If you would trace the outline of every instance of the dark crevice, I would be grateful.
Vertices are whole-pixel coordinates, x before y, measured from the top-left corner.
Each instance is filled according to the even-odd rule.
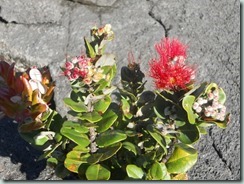
[[[223,157],[222,153],[218,150],[214,142],[213,143],[212,145],[214,149],[223,163],[226,165],[224,166],[227,166],[230,171],[231,173],[232,171],[231,167],[227,164],[227,162]]]
[[[152,11],[151,9],[148,14],[151,18],[152,18],[162,26],[165,32],[165,37],[168,37],[169,36],[169,32],[172,28],[172,25],[171,25],[167,28],[165,24],[162,22],[161,18],[155,16],[155,15]]]
[[[70,2],[77,3],[83,5],[95,7],[106,8],[114,8],[113,5],[116,4],[117,1],[116,1],[111,5],[109,6],[99,5],[95,3],[88,1],[83,1],[71,0],[67,0]]]
[[[22,23],[14,21],[9,22],[9,21],[6,20],[1,17],[0,18],[0,23],[3,22],[1,23],[8,24],[13,24],[27,26],[52,26],[57,25],[55,26],[60,26],[59,24],[51,22],[36,23]]]
[[[2,17],[0,15],[0,22],[6,24],[10,23]]]
[[[57,23],[52,22],[48,22],[38,23],[39,22],[35,23],[25,23],[13,21],[9,21],[5,19],[1,16],[0,17],[0,23],[9,24],[14,24],[28,26],[41,26],[45,25],[46,26],[55,25],[59,26],[59,24]]]
[[[227,164],[227,160],[223,158],[223,156],[221,152],[217,147],[214,141],[214,139],[212,145],[212,146],[219,157],[224,164],[229,170],[232,174],[232,170],[230,166],[230,165]],[[211,129],[210,127],[209,132],[210,137],[212,137],[212,127]]]

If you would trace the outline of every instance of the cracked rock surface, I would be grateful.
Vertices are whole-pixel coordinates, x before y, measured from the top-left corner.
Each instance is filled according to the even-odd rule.
[[[115,40],[107,47],[107,51],[116,53],[118,64],[118,74],[122,66],[127,64],[127,54],[131,51],[140,59],[142,70],[147,72],[149,59],[155,56],[153,45],[165,36],[175,37],[188,45],[189,62],[195,64],[198,70],[197,81],[214,81],[226,91],[228,111],[232,113],[230,125],[224,130],[214,127],[210,128],[207,135],[202,136],[196,147],[199,151],[198,163],[188,172],[189,180],[240,180],[240,14],[240,3],[236,0],[206,0],[202,1],[188,0],[122,0],[30,0],[0,0],[0,57],[16,63],[17,68],[21,70],[34,65],[41,67],[46,65],[50,67],[53,79],[56,80],[57,87],[55,95],[57,110],[64,116],[66,111],[61,102],[62,98],[69,95],[68,81],[60,75],[60,67],[64,62],[67,55],[74,56],[84,52],[83,36],[89,36],[89,29],[95,25],[100,26],[107,23],[111,24],[115,33]],[[37,163],[37,159],[41,154],[21,139],[17,133],[17,125],[5,118],[0,120],[0,178],[6,180],[55,180],[59,179],[54,175],[53,170],[47,167],[44,160]],[[152,85],[149,80],[147,87]],[[115,82],[119,81],[118,76]]]

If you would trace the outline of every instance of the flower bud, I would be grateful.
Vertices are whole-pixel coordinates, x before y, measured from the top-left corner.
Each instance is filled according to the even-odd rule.
[[[199,106],[196,110],[197,113],[200,113],[202,111],[202,107]]]
[[[213,100],[214,98],[214,97],[213,93],[208,93],[208,100]]]
[[[195,110],[199,107],[199,103],[195,102],[193,105],[193,109]]]
[[[207,111],[205,111],[204,114],[206,117],[210,117],[211,116],[211,112]]]
[[[66,70],[70,70],[74,68],[74,64],[71,62],[67,61],[65,64],[65,68]]]

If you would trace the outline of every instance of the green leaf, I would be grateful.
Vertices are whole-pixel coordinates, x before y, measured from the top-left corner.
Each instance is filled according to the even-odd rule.
[[[129,151],[133,153],[135,154],[133,155],[137,155],[138,149],[136,146],[137,145],[132,144],[134,143],[128,142],[123,142],[123,147]]]
[[[101,90],[102,90],[107,86],[109,85],[109,81],[105,80],[106,79],[102,79],[96,83],[96,84],[99,86],[95,89],[94,94],[99,94]]]
[[[51,157],[51,154],[63,143],[61,142],[60,142],[56,144],[52,144],[51,146],[51,150],[46,151],[40,156],[39,157],[37,161],[39,161],[45,158],[47,158]],[[44,150],[43,148],[42,150]]]
[[[96,164],[96,163],[104,161],[110,158],[118,152],[122,146],[122,144],[120,143],[116,143],[118,144],[115,144],[111,146],[104,148],[100,148],[97,153],[92,154],[88,159],[88,163],[92,164]]]
[[[166,144],[164,137],[154,128],[153,129],[152,125],[149,125],[148,124],[147,129],[149,133],[158,144],[162,147],[165,152],[166,153],[167,153]]]
[[[115,55],[113,54],[103,54],[96,63],[95,66],[96,67],[102,66],[100,67],[106,66],[110,66],[115,65]]]
[[[104,113],[108,108],[111,103],[111,98],[109,96],[105,96],[105,98],[100,100],[94,104],[94,108],[100,115],[100,113]]]
[[[51,110],[50,109],[51,113],[45,122],[45,126],[47,130],[50,130],[50,127],[52,123],[55,119],[60,118],[60,116],[55,110]]]
[[[85,133],[89,132],[89,129],[85,126],[77,122],[70,121],[66,121],[63,123],[63,127],[67,127],[69,129],[73,129],[79,132],[80,133]]]
[[[197,151],[193,148],[187,145],[181,143],[174,146],[176,146],[174,152],[166,163],[166,166],[169,173],[176,173],[174,174],[180,173],[184,173],[186,172],[196,163],[198,155],[197,156]]]
[[[137,105],[140,106],[141,106],[147,103],[155,101],[154,100],[156,95],[151,91],[144,91],[140,96],[138,102],[137,100]]]
[[[179,137],[178,137],[181,142],[187,144],[192,144],[196,142],[198,139],[199,141],[199,132],[198,128],[194,125],[187,123],[186,124],[178,128],[180,135]]]
[[[194,113],[192,109],[193,104],[195,100],[195,97],[191,95],[187,96],[186,96],[183,98],[182,105],[184,109],[187,113],[188,121],[192,124],[196,123],[195,122],[196,115]]]
[[[118,118],[117,114],[112,111],[113,110],[109,110],[105,112],[101,121],[97,122],[97,126],[99,127],[96,128],[98,133],[104,132],[105,131],[109,129],[114,123],[117,119]]]
[[[78,112],[87,112],[88,110],[84,103],[80,101],[81,102],[76,102],[74,101],[70,98],[64,98],[64,100],[63,100],[66,105],[70,107],[73,111]]]
[[[54,135],[55,137],[55,132],[47,131],[41,131],[40,133],[33,137],[34,141],[35,141],[35,145],[39,146],[43,145],[49,140],[53,139]]]
[[[47,111],[43,112],[41,117],[41,121],[45,122],[49,117],[50,116],[54,113],[52,112],[56,112],[55,111],[49,108]]]
[[[207,132],[205,128],[201,126],[196,127],[199,129],[200,134],[207,134]]]
[[[116,73],[117,69],[116,64],[112,65],[102,66],[103,72],[105,75],[106,73],[106,79],[109,83],[107,84],[110,84],[111,81],[114,77]]]
[[[129,97],[132,101],[136,101],[137,100],[137,96],[136,98],[134,94],[129,92],[126,90],[122,89],[118,89],[121,95],[125,97]]]
[[[163,180],[167,173],[167,169],[164,163],[161,163],[155,162],[152,166],[149,171],[150,177],[151,175],[152,180]]]
[[[110,171],[101,165],[99,164],[95,164],[97,165],[92,165],[87,168],[86,173],[85,173],[88,180],[107,180],[109,179],[111,174]]]
[[[94,123],[100,121],[102,118],[101,114],[100,116],[98,112],[94,111],[90,112],[84,113],[79,117],[78,118],[82,120],[86,120],[92,123]]]
[[[179,121],[175,120],[175,125],[178,127],[180,127],[186,124],[186,122],[184,121]]]
[[[65,158],[64,164],[67,169],[72,172],[78,173],[78,170],[81,164],[86,163],[87,163],[87,159],[90,157],[89,150],[80,146],[76,146],[75,148],[66,155],[66,160]]]
[[[159,92],[161,93],[157,92],[156,93],[158,94],[157,97],[161,97],[162,98],[166,101],[171,103],[172,104],[177,105],[177,103],[179,100],[175,94],[173,92],[164,90],[165,91]]]
[[[122,110],[126,118],[130,119],[134,116],[130,113],[130,106],[129,102],[125,99],[121,99],[122,105]]]
[[[113,91],[117,89],[115,86],[110,86],[112,87],[106,88],[102,90],[104,95],[110,95]]]
[[[187,173],[181,173],[179,174],[178,174],[171,179],[173,180],[188,180],[188,178]]]
[[[206,88],[207,82],[205,82],[200,85],[192,89],[188,92],[183,95],[185,96],[192,95],[196,97],[194,98],[198,98],[202,93],[204,93]]]
[[[65,168],[63,163],[59,163],[57,166],[56,168],[55,166],[55,175],[59,177],[60,178],[64,178],[70,174],[69,170],[68,170]]]
[[[206,93],[207,93],[211,92],[212,88],[218,89],[218,85],[215,83],[211,83],[206,87],[205,92]]]
[[[226,100],[226,95],[222,88],[219,88],[219,97],[218,101],[222,104],[224,104]]]
[[[220,128],[225,129],[227,126],[228,125],[224,122],[213,122]]]
[[[91,58],[95,58],[96,56],[96,54],[92,46],[86,38],[84,38],[85,46],[87,51],[85,52],[87,52],[87,56]]]
[[[131,178],[138,179],[142,179],[142,178],[144,175],[144,173],[142,169],[135,165],[131,164],[129,165],[127,165],[126,168],[127,175]]]
[[[63,135],[71,140],[77,144],[85,148],[86,147],[90,144],[90,140],[88,139],[87,135],[82,132],[84,132],[83,129],[74,129],[73,127],[69,126],[65,126],[61,128],[61,131],[62,135]]]
[[[156,108],[157,107],[153,107],[154,112],[158,118],[164,119],[164,117],[160,114]]]
[[[58,160],[55,158],[52,157],[47,159],[47,164],[50,166],[56,166],[58,164]]]
[[[114,130],[110,130],[105,132],[104,132],[100,134],[97,138],[96,142],[99,147],[104,147],[109,146],[118,142],[120,142],[126,139],[127,138],[126,134],[119,131]]]

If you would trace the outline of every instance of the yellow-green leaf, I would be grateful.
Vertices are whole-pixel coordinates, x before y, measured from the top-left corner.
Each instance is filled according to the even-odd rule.
[[[101,165],[99,164],[95,164],[97,165],[90,165],[87,169],[85,174],[88,180],[107,180],[109,179],[111,174],[110,171]]]
[[[166,163],[166,166],[169,173],[176,173],[174,174],[180,173],[184,173],[188,171],[196,162],[198,157],[197,152],[194,148],[184,144],[180,143],[181,144],[177,144],[173,153],[169,159]]]
[[[114,130],[110,130],[105,132],[104,132],[100,134],[97,138],[96,142],[99,147],[104,147],[109,146],[116,143],[120,142],[126,139],[127,137],[125,133],[118,131]]]
[[[74,101],[70,98],[64,98],[64,100],[63,100],[66,105],[70,107],[73,111],[78,112],[87,112],[88,109],[87,108],[84,103],[80,101],[81,102],[76,102]]]
[[[143,170],[139,167],[135,165],[131,164],[129,165],[127,165],[126,168],[127,175],[131,178],[138,179],[143,179],[141,178],[145,175],[144,174]]]
[[[167,169],[164,163],[161,163],[155,162],[152,166],[149,171],[150,176],[152,180],[163,180],[167,173]]]
[[[99,133],[103,132],[109,129],[114,123],[117,120],[118,116],[118,115],[111,110],[107,110],[109,111],[105,112],[101,121],[97,122],[97,126],[99,127],[96,128]]]
[[[188,121],[192,124],[196,123],[195,122],[196,116],[193,111],[192,106],[193,108],[193,104],[195,100],[195,97],[192,95],[188,95],[190,96],[186,96],[183,98],[182,105],[184,109],[187,113]]]

